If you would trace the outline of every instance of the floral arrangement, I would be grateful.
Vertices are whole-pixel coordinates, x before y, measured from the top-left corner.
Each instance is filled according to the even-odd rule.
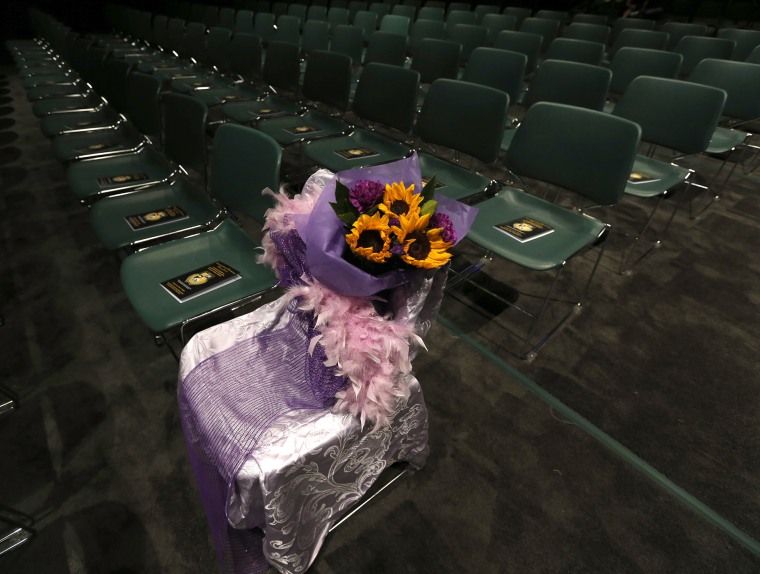
[[[425,330],[418,328],[415,315],[404,317],[390,309],[380,313],[375,303],[402,288],[408,310],[418,309],[427,296],[432,276],[450,260],[452,246],[465,236],[478,210],[442,196],[434,196],[435,181],[428,182],[423,188],[417,157],[415,153],[411,158],[387,164],[358,168],[334,174],[318,172],[312,176],[300,195],[290,199],[281,191],[276,197],[278,205],[267,213],[268,236],[262,242],[264,252],[259,261],[273,266],[288,292],[288,299],[296,301],[299,311],[312,314],[317,332],[308,343],[309,357],[322,356],[323,366],[346,381],[341,390],[333,391],[333,410],[357,416],[363,426],[369,420],[377,429],[387,424],[399,398],[407,396],[414,348],[422,347]]]
[[[337,216],[346,226],[347,253],[343,256],[369,272],[381,272],[387,266],[433,269],[445,265],[451,258],[450,249],[456,241],[456,232],[448,215],[436,212],[438,201],[432,196],[436,186],[435,178],[431,178],[420,193],[415,193],[415,183],[405,185],[404,181],[383,183],[375,180],[359,179],[351,189],[336,180],[336,202],[331,205]]]

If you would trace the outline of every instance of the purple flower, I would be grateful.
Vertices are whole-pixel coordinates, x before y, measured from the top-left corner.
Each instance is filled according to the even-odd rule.
[[[445,242],[450,243],[456,242],[457,236],[452,221],[446,214],[437,212],[431,217],[429,227],[434,228],[442,228],[441,237]]]
[[[391,248],[391,253],[394,255],[399,256],[403,256],[405,253],[404,246],[399,244],[397,244],[392,247]]]
[[[377,181],[367,180],[359,180],[349,192],[349,201],[358,209],[360,213],[364,213],[379,202],[383,196],[385,186]]]

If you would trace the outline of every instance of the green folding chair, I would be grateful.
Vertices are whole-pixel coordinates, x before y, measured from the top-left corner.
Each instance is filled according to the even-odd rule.
[[[481,175],[478,169],[496,161],[510,97],[504,91],[473,83],[454,79],[437,79],[431,85],[418,118],[416,132],[422,142],[419,155],[420,166],[423,179],[435,177],[438,186],[437,193],[459,200],[470,198],[492,191],[496,185],[492,178]]]
[[[452,41],[427,38],[420,42],[416,52],[412,59],[410,68],[420,73],[420,92],[417,105],[421,105],[430,84],[440,78],[456,79],[459,74],[459,67],[461,51],[461,44]]]
[[[484,15],[483,19],[478,24],[488,29],[487,40],[487,46],[493,46],[499,33],[505,30],[512,31],[516,30],[517,22],[514,16],[503,14],[493,13],[489,13]]]
[[[665,199],[671,197],[678,188],[685,187],[687,196],[690,187],[694,185],[692,169],[679,165],[678,160],[690,155],[698,154],[706,151],[722,113],[727,97],[726,91],[718,88],[679,80],[641,76],[632,81],[613,111],[613,115],[638,123],[642,129],[642,141],[671,150],[674,155],[666,160],[640,154],[636,156],[631,176],[624,191],[630,198],[636,198],[655,205],[640,230],[629,231],[625,234],[632,240],[632,244],[623,257],[620,266],[621,272],[628,272],[654,248],[660,246],[680,203],[675,201],[670,215],[652,246],[628,266],[637,245],[651,227],[656,213]]]
[[[532,33],[540,35],[542,39],[541,51],[543,52],[547,50],[550,44],[559,34],[560,24],[558,20],[552,19],[532,17],[528,17],[523,20],[519,27],[519,31],[527,33]]]
[[[594,42],[598,42],[605,45],[608,43],[611,32],[611,27],[601,24],[585,23],[574,21],[562,30],[561,37]]]
[[[730,59],[737,61],[745,61],[755,47],[760,46],[760,30],[735,28],[723,28],[718,30],[717,37],[735,41],[735,46]]]
[[[535,69],[537,64],[542,43],[542,37],[538,34],[507,30],[503,30],[497,34],[493,47],[498,49],[514,51],[525,55],[527,59],[526,68],[526,75],[532,74]]]
[[[256,258],[260,243],[247,234],[233,218],[225,218],[217,227],[203,233],[147,248],[130,255],[122,262],[120,275],[124,291],[136,313],[154,334],[157,342],[169,342],[175,335],[183,345],[196,328],[207,327],[235,310],[260,300],[277,286],[275,274],[269,267],[257,263]],[[260,196],[262,189],[255,189],[260,184],[276,189],[279,180],[262,178],[262,174],[280,173],[281,147],[265,134],[250,127],[224,123],[215,133],[215,143],[227,151],[227,160],[237,168],[220,185],[241,185],[236,181],[255,182],[248,186],[249,195],[236,207],[241,213],[262,221],[268,204]],[[210,277],[224,277],[225,282],[214,285],[214,289],[193,293],[194,287]],[[176,286],[184,284],[194,297],[182,300],[167,282]],[[241,176],[239,168],[246,168],[246,175]]]
[[[551,42],[544,56],[544,60],[560,60],[578,62],[593,65],[600,65],[603,59],[605,48],[604,44],[597,42],[561,37],[559,37]]]
[[[552,273],[549,285],[537,294],[536,275],[522,272],[513,275],[518,299],[506,301],[512,324],[506,328],[516,333],[516,344],[505,349],[528,361],[534,359],[540,349],[567,320],[581,310],[604,251],[609,225],[576,208],[615,205],[622,197],[639,143],[641,130],[635,123],[600,112],[556,103],[540,102],[529,109],[506,157],[506,164],[515,174],[567,190],[573,194],[575,208],[569,208],[540,198],[513,187],[504,187],[497,195],[478,204],[478,215],[466,238],[487,252],[482,258],[460,272],[454,272],[446,292],[451,293],[465,281],[478,285],[475,273],[495,257],[510,262],[527,271]],[[569,263],[594,248],[599,248],[586,279],[580,282],[577,276],[561,284],[573,286],[573,291],[559,298],[555,296],[560,276]],[[550,233],[520,242],[519,235],[528,232],[530,225]],[[519,323],[523,316],[528,322],[519,330]]]
[[[311,141],[307,142],[303,150],[306,157],[314,163],[335,172],[355,167],[389,162],[408,156],[412,151],[411,145],[397,141],[407,139],[414,122],[419,81],[419,75],[417,71],[381,63],[371,63],[364,66],[353,102],[353,113],[367,127],[355,129],[348,135]],[[378,127],[384,128],[388,133],[399,137],[387,137],[376,132]]]
[[[491,87],[507,93],[510,102],[518,101],[524,89],[524,78],[527,65],[527,58],[524,54],[507,50],[485,47],[479,47],[472,51],[467,67],[463,70],[461,80]]]

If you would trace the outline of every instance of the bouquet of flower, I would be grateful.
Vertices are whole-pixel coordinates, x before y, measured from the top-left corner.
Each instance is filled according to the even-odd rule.
[[[476,209],[441,195],[434,196],[435,180],[428,181],[423,188],[417,154],[409,158],[386,164],[358,168],[337,173],[317,200],[310,215],[294,216],[295,225],[307,248],[308,265],[312,275],[329,288],[344,295],[366,297],[409,281],[412,273],[445,265],[451,258],[451,248],[466,235],[477,213]]]

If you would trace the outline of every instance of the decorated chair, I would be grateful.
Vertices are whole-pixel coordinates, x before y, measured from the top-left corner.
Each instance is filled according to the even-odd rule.
[[[437,228],[419,226],[420,235],[412,241],[403,230],[431,205],[430,187],[414,198],[422,183],[416,156],[398,162],[349,170],[335,175],[319,169],[307,182],[301,194],[292,199],[281,193],[276,207],[268,213],[268,231],[262,261],[274,265],[285,296],[251,313],[198,333],[187,344],[181,356],[179,396],[180,412],[186,444],[221,569],[226,573],[260,573],[270,565],[287,574],[305,571],[315,558],[330,528],[350,512],[386,467],[399,460],[421,469],[428,457],[426,408],[420,385],[412,373],[411,362],[438,312],[448,267],[446,249],[466,234],[475,211],[440,197],[435,215]],[[368,214],[380,201],[399,218],[399,230],[393,231],[395,255],[378,243],[361,248],[361,238],[387,233],[388,215]],[[419,265],[405,269],[395,266],[374,275],[359,267],[384,258],[413,258]],[[355,245],[346,240],[346,201],[355,207],[351,235],[360,239]],[[347,241],[358,258],[354,264],[342,256]],[[409,250],[416,241],[426,242],[427,252]],[[382,221],[376,230],[369,229],[367,220]]]

